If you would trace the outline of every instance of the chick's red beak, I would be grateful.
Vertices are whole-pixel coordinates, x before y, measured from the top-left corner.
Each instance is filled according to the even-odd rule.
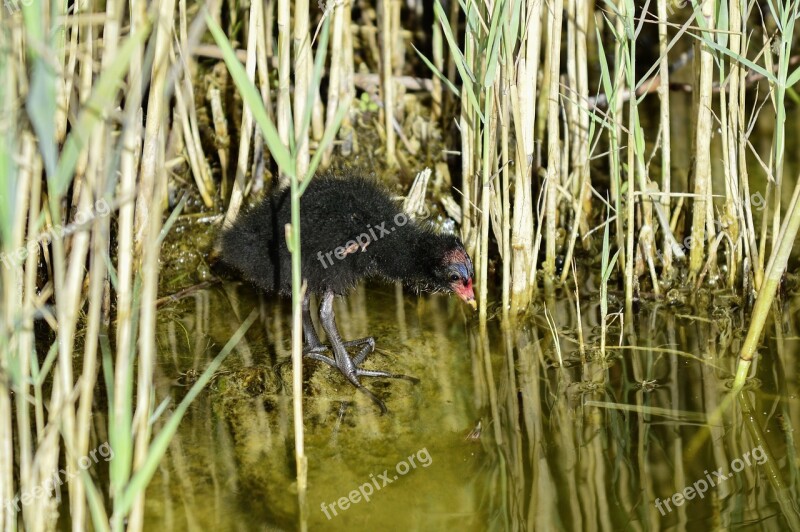
[[[458,282],[454,284],[453,289],[456,294],[469,305],[475,310],[477,309],[477,301],[476,303],[473,287],[473,282],[471,278],[466,283],[462,282]]]

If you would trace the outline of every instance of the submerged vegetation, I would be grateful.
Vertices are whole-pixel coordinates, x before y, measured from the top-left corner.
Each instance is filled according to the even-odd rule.
[[[216,233],[270,187],[289,186],[293,206],[286,236],[290,250],[300,250],[299,198],[317,171],[375,174],[405,198],[404,209],[458,228],[476,269],[479,328],[467,333],[481,419],[472,434],[490,434],[501,472],[490,502],[505,512],[491,521],[496,528],[525,528],[546,523],[545,481],[533,488],[530,478],[548,478],[571,500],[562,527],[596,523],[657,528],[659,516],[654,486],[621,467],[626,493],[616,493],[631,515],[603,517],[613,504],[547,472],[547,458],[574,464],[578,430],[596,430],[603,411],[615,425],[586,445],[597,461],[580,472],[603,485],[600,454],[647,453],[645,420],[657,415],[679,424],[708,424],[709,431],[673,448],[693,456],[732,423],[746,425],[754,449],[769,449],[753,413],[754,359],[760,351],[776,375],[776,396],[787,396],[783,347],[781,312],[794,312],[780,297],[796,292],[792,250],[800,224],[798,85],[800,81],[799,1],[655,1],[609,0],[379,1],[149,2],[59,3],[46,0],[6,0],[0,15],[0,390],[0,525],[5,529],[143,530],[146,492],[193,401],[209,383],[255,395],[278,391],[259,372],[234,381],[219,368],[261,315],[258,307],[242,315],[199,367],[196,358],[180,398],[156,388],[160,309],[213,279],[206,260]],[[308,478],[321,472],[305,454],[300,253],[293,256],[291,409],[273,397],[268,403],[285,415],[280,433],[292,448],[297,512],[281,516],[301,529],[308,525]],[[641,397],[656,387],[659,371],[679,381],[678,355],[697,361],[704,416],[653,407]],[[781,523],[800,528],[795,503],[800,478],[791,426],[799,422],[797,404],[781,410],[791,481],[787,487],[771,450],[752,458],[769,470]],[[639,386],[633,406],[602,396],[621,382]],[[676,347],[698,321],[710,324],[705,345],[691,335],[691,354]],[[545,421],[565,431],[537,458]],[[576,396],[593,414],[587,426],[572,426]],[[643,307],[649,335],[631,329]],[[63,468],[71,480],[53,490],[53,479]],[[622,360],[630,375],[612,375],[614,360]],[[438,410],[441,424],[455,431],[457,423]],[[697,314],[668,314],[665,309],[699,308]],[[490,336],[504,357],[491,360]],[[560,398],[545,410],[539,394]],[[715,464],[731,457],[714,447]],[[541,383],[538,371],[560,370]],[[401,296],[397,323],[407,322]],[[468,402],[449,389],[464,412]],[[446,453],[430,449],[435,465]],[[578,499],[592,509],[579,514]]]

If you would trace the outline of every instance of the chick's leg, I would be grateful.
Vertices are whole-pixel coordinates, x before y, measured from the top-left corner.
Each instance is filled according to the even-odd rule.
[[[358,389],[372,400],[378,406],[382,414],[388,411],[384,403],[370,391],[360,384],[359,377],[365,376],[372,377],[398,378],[418,382],[415,378],[383,371],[361,369],[357,367],[374,347],[374,340],[367,343],[356,358],[352,359],[345,349],[346,342],[343,342],[336,326],[333,307],[334,293],[330,290],[325,293],[320,309],[320,320],[331,344],[331,348],[334,354],[335,364],[348,380]]]

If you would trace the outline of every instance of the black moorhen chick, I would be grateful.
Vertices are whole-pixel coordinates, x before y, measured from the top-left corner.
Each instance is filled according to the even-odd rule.
[[[307,291],[303,303],[304,355],[339,369],[351,383],[373,400],[384,414],[387,410],[382,401],[359,383],[359,376],[417,379],[383,371],[366,370],[359,367],[376,345],[372,336],[347,342],[342,340],[334,320],[333,299],[335,295],[344,295],[364,277],[380,277],[390,281],[401,281],[420,291],[455,293],[475,309],[476,305],[473,288],[473,265],[460,240],[454,235],[438,234],[412,221],[394,202],[387,191],[371,180],[359,177],[341,178],[321,175],[311,182],[301,197],[301,229],[302,277],[307,281]],[[268,292],[276,291],[284,295],[291,295],[291,254],[285,242],[285,225],[290,222],[290,194],[288,188],[274,192],[251,210],[242,214],[221,236],[219,246],[222,261],[239,272],[244,279]],[[322,296],[319,312],[320,321],[330,343],[333,357],[323,355],[329,348],[320,342],[310,315],[310,293]],[[361,351],[352,359],[345,348],[360,345]]]

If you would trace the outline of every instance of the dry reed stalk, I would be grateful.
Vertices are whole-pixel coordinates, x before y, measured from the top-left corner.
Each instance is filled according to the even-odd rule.
[[[0,438],[0,494],[3,507],[0,511],[0,523],[8,530],[16,529],[16,517],[12,505],[5,502],[13,500],[15,492],[14,465],[17,460],[26,464],[20,464],[20,489],[31,485],[32,457],[32,441],[29,426],[20,426],[22,420],[18,419],[20,452],[15,461],[14,431],[11,395],[14,383],[10,377],[15,374],[27,375],[27,368],[21,367],[24,358],[29,364],[29,358],[19,350],[25,343],[15,322],[21,320],[32,322],[32,316],[28,319],[17,310],[23,307],[23,271],[21,265],[15,262],[4,262],[0,278],[2,278],[3,330],[0,346],[3,374],[0,381],[0,424],[2,431]],[[34,168],[34,139],[28,135],[22,141],[18,185],[16,197],[7,198],[18,206],[16,216],[9,216],[10,226],[4,229],[3,258],[8,254],[12,256],[25,245],[24,239],[28,206],[28,192],[31,187],[31,174]],[[15,391],[15,400],[18,412],[27,413],[27,404],[24,408],[20,403],[27,401],[27,384],[20,394],[20,389]]]
[[[155,333],[156,329],[156,302],[158,295],[158,283],[159,259],[161,243],[159,237],[162,225],[161,207],[166,199],[161,196],[163,188],[158,181],[166,180],[166,175],[162,173],[157,177],[157,181],[152,191],[151,205],[152,209],[141,268],[142,274],[142,290],[140,310],[140,325],[138,341],[138,363],[136,405],[132,425],[135,437],[135,444],[133,460],[133,472],[139,471],[143,466],[149,452],[152,429],[150,422],[153,406],[151,399],[156,357]],[[131,509],[127,524],[130,530],[143,530],[145,491],[141,490],[136,496]],[[163,147],[160,153],[163,158]]]
[[[322,102],[320,94],[320,88],[318,85],[313,88],[314,93],[311,105],[311,128],[310,135],[317,145],[322,138],[325,128],[325,115],[326,117],[325,107]],[[311,80],[313,75],[313,55],[309,50],[308,72],[309,80]],[[308,45],[310,49],[311,44]]]
[[[586,234],[589,230],[589,223],[588,219],[591,214],[591,179],[589,163],[590,153],[589,139],[590,117],[588,108],[589,94],[588,65],[589,65],[587,44],[589,32],[590,12],[593,8],[591,3],[578,3],[577,14],[577,27],[579,31],[576,45],[577,77],[577,95],[580,108],[578,127],[580,138],[577,144],[577,172],[580,185],[576,194],[581,205],[582,210],[578,220],[581,233]]]
[[[143,139],[140,132],[143,124],[141,102],[144,95],[142,91],[142,78],[145,72],[142,46],[138,46],[132,55],[128,76],[128,94],[125,107],[125,124],[120,142],[123,149],[120,158],[119,196],[122,200],[119,209],[117,220],[117,274],[116,297],[116,344],[115,371],[113,387],[113,410],[109,416],[109,442],[115,450],[115,456],[124,466],[112,472],[109,492],[112,497],[120,497],[129,476],[129,465],[132,459],[130,443],[126,445],[117,445],[116,436],[120,436],[126,443],[131,441],[131,393],[129,372],[133,365],[133,347],[136,334],[133,279],[135,268],[135,205],[137,173],[143,148]],[[146,3],[140,0],[131,4],[130,15],[130,27],[132,33],[140,30],[147,20]]]
[[[565,132],[566,142],[570,144],[569,153],[569,165],[573,170],[579,166],[579,145],[582,136],[579,124],[579,118],[581,113],[580,100],[577,95],[578,77],[577,69],[586,68],[586,64],[580,65],[577,61],[577,47],[578,33],[577,22],[578,0],[566,0],[566,71],[566,89],[570,92],[570,97],[566,98],[564,104],[566,112],[567,126]],[[568,189],[574,197],[578,197],[580,180],[573,176],[565,179],[571,182]],[[577,211],[572,225],[577,225],[577,221],[580,217]],[[569,268],[564,268],[564,271],[569,271]]]
[[[210,85],[206,96],[211,110],[212,120],[214,127],[215,141],[220,167],[221,176],[220,185],[220,196],[224,198],[228,196],[229,188],[228,165],[229,165],[228,152],[230,145],[230,139],[227,120],[223,109],[220,90],[214,85]]]
[[[517,146],[517,163],[515,167],[515,190],[511,240],[512,256],[512,288],[511,301],[512,311],[516,314],[528,306],[531,295],[531,286],[535,284],[534,279],[530,274],[535,262],[532,252],[533,238],[533,218],[534,200],[532,192],[532,181],[535,168],[534,162],[537,89],[537,76],[540,54],[542,23],[541,11],[543,3],[539,0],[527,0],[521,19],[527,29],[522,35],[521,53],[518,58],[516,78],[518,86],[512,86],[512,99]]]
[[[294,57],[294,93],[293,112],[294,138],[296,147],[295,156],[295,174],[302,180],[306,175],[310,160],[309,149],[309,131],[300,130],[300,125],[305,123],[306,113],[310,113],[312,109],[307,109],[311,84],[312,55],[311,50],[309,15],[309,0],[297,0],[294,5],[293,43]]]
[[[392,66],[393,76],[401,76],[405,68],[405,55],[406,51],[405,38],[406,33],[403,29],[401,20],[403,0],[390,0],[390,5],[392,12],[391,16],[392,30],[392,34],[395,40],[392,47]],[[398,102],[402,102],[403,86],[397,86],[395,95]]]
[[[355,99],[353,33],[350,31],[343,31],[343,63],[341,77],[341,83],[349,101],[351,102]],[[343,141],[340,150],[341,156],[347,156],[354,150],[354,134],[351,121],[351,113],[346,113],[343,119],[340,127],[339,136]],[[352,12],[349,7],[343,10],[343,29],[350,29],[352,22]]]
[[[740,163],[737,159],[740,132],[739,117],[740,68],[738,61],[732,60],[721,64],[720,78],[724,78],[724,65],[730,65],[728,91],[720,92],[720,115],[724,173],[725,177],[725,203],[721,213],[721,225],[724,231],[730,238],[725,240],[728,248],[726,282],[729,288],[733,289],[738,273],[738,267],[743,257],[743,219],[738,215],[742,212],[739,185],[739,169]],[[731,52],[737,54],[741,53],[740,7],[737,1],[729,2],[730,13],[728,23],[726,39]]]
[[[81,33],[78,26],[74,25],[69,32],[69,42],[65,49],[67,59],[64,65],[64,70],[59,81],[59,86],[62,90],[59,95],[60,99],[57,109],[57,113],[55,118],[56,130],[56,138],[57,142],[63,142],[66,134],[67,120],[70,104],[70,95],[72,91],[75,79],[75,70],[78,60],[78,40]],[[80,4],[73,4],[74,7],[73,12],[76,17],[79,14],[84,6]],[[63,29],[66,31],[68,22],[64,21]]]
[[[480,193],[481,204],[480,211],[480,220],[478,225],[479,237],[479,243],[476,253],[478,257],[478,266],[476,272],[479,288],[479,319],[484,328],[487,318],[488,296],[488,237],[490,222],[490,202],[496,188],[495,181],[494,163],[495,141],[494,136],[497,119],[497,111],[494,102],[494,90],[496,86],[492,85],[484,89],[484,104],[483,115],[485,119],[484,126],[481,132],[482,142],[482,149],[477,152],[481,154],[481,171],[480,178],[476,181],[481,184]]]
[[[532,153],[528,156],[525,136],[520,130],[524,128],[532,138],[533,121],[525,122],[522,118],[520,108],[525,106],[526,100],[530,110],[535,108],[535,98],[522,97],[514,84],[510,89],[516,136],[516,161],[525,161],[515,165],[514,206],[510,247],[511,254],[508,260],[512,262],[511,269],[511,310],[514,315],[526,308],[530,302],[531,286],[530,274],[532,261],[531,252],[533,236],[533,199],[531,191]],[[518,79],[523,79],[519,73],[526,71],[523,65],[517,75]]]
[[[93,26],[88,26],[85,30],[85,37],[82,47],[85,47],[85,52],[79,54],[79,71],[77,75],[78,98],[82,105],[90,98],[94,78],[96,49],[98,45],[101,41],[95,36],[96,28]],[[76,164],[73,182],[73,207],[78,197],[80,186],[80,177],[84,174],[86,165],[88,160],[88,151],[82,150]],[[119,29],[112,24],[109,36],[109,46],[114,50],[116,46],[115,37],[118,37]]]
[[[569,0],[567,5],[568,31],[567,63],[568,75],[568,85],[573,95],[567,99],[568,125],[570,164],[571,172],[564,174],[571,176],[567,180],[572,182],[568,188],[572,195],[573,215],[572,228],[566,250],[563,269],[559,281],[563,284],[571,270],[568,266],[572,261],[573,252],[580,232],[587,233],[589,229],[587,217],[591,210],[591,191],[589,171],[589,139],[588,78],[586,53],[586,29],[588,21],[588,7],[586,3],[575,0]]]
[[[435,19],[432,25],[432,48],[433,64],[439,72],[444,72],[444,56],[442,30],[438,22]],[[433,76],[431,94],[432,99],[431,112],[431,120],[436,123],[441,120],[443,108],[443,92],[441,79],[437,76]]]
[[[550,48],[550,32],[552,25],[550,21],[550,17],[553,7],[550,3],[543,1],[541,11],[544,36],[540,43],[543,48],[543,61],[541,71],[541,76],[537,98],[536,121],[534,135],[536,139],[540,139],[545,146],[545,136],[547,127],[547,120],[549,105],[549,93],[551,86],[550,78],[551,74],[551,70],[550,63],[551,59]],[[546,153],[545,149],[541,150]]]
[[[402,27],[401,9],[404,3],[403,0],[390,0],[392,32],[394,39],[391,58],[393,89],[393,93],[392,97],[395,104],[393,111],[393,118],[392,123],[396,130],[397,135],[412,155],[414,154],[401,129],[401,125],[404,119],[404,102],[406,93],[406,89],[404,85],[397,82],[397,79],[403,75],[406,65],[405,55],[407,46],[405,42],[406,34]]]
[[[163,128],[162,117],[167,114],[165,98],[167,83],[169,49],[171,45],[170,37],[164,35],[165,31],[172,35],[172,27],[166,23],[173,20],[174,0],[167,0],[166,4],[161,5],[158,18],[160,24],[155,31],[157,36],[150,92],[148,97],[147,114],[141,164],[139,185],[136,202],[135,235],[135,254],[140,257],[143,243],[143,234],[147,231],[151,206],[149,202],[152,198],[152,190],[156,182],[156,175],[161,167],[157,166],[158,153],[163,141],[161,137],[167,135]]]
[[[258,13],[257,25],[255,29],[257,36],[256,51],[257,69],[260,93],[269,117],[271,121],[275,122],[275,115],[272,98],[272,87],[270,86],[269,67],[269,59],[273,54],[272,46],[273,16],[273,8],[274,0],[268,0],[259,8]],[[260,129],[257,130],[260,136]]]
[[[327,102],[326,128],[333,127],[340,100],[342,100],[349,106],[348,94],[343,82],[345,65],[343,45],[344,35],[344,14],[345,6],[344,2],[337,2],[332,13],[333,26],[330,55],[329,82]],[[326,167],[330,165],[333,148],[333,143],[325,150],[322,161],[322,166]],[[351,9],[348,4],[347,9]]]
[[[658,16],[659,54],[659,114],[660,120],[659,129],[661,144],[661,191],[660,202],[665,212],[670,212],[671,170],[671,134],[669,88],[668,28],[667,24],[670,11],[667,6],[667,0],[658,0],[657,4]],[[662,278],[669,278],[672,274],[672,248],[669,227],[662,227],[663,235],[661,252]]]
[[[264,3],[259,9],[256,29],[256,59],[258,79],[258,84],[261,100],[264,104],[268,118],[274,124],[275,118],[272,100],[268,62],[268,51],[267,40],[271,27],[268,31],[265,27],[267,15],[264,8],[271,9],[271,5]],[[254,150],[251,172],[250,192],[258,192],[264,189],[264,175],[268,156],[267,151],[268,147],[260,128],[255,128]]]
[[[130,428],[135,436],[132,471],[138,471],[145,461],[150,441],[151,427],[149,423],[152,378],[155,361],[155,302],[157,298],[158,254],[160,247],[157,240],[161,225],[162,210],[166,197],[162,195],[166,188],[166,177],[163,172],[166,135],[167,100],[163,97],[167,93],[169,51],[174,37],[172,21],[175,8],[175,0],[167,0],[159,6],[158,24],[155,28],[155,51],[148,102],[148,108],[136,204],[135,231],[136,256],[142,257],[142,296],[140,310],[140,319],[136,407]],[[128,519],[128,526],[133,530],[141,530],[144,510],[144,492],[139,492],[135,498]],[[117,361],[115,381],[115,386],[125,390],[130,368]]]
[[[17,306],[5,308],[22,308],[19,318],[23,326],[17,333],[8,335],[9,352],[18,359],[19,388],[15,396],[17,424],[19,475],[19,488],[22,493],[33,488],[34,448],[29,402],[31,398],[30,391],[31,353],[35,344],[33,332],[34,300],[36,289],[36,263],[38,256],[38,246],[30,249],[23,270],[17,267],[13,273],[21,278],[16,279],[22,291],[19,296],[7,287],[15,286],[12,279],[4,278],[4,298],[13,297]],[[27,226],[29,235],[38,233],[37,221],[41,196],[41,165],[36,165],[35,146],[35,138],[27,131],[21,139],[19,175],[18,179],[19,193],[17,205],[21,216],[27,216]],[[25,219],[20,219],[15,226],[15,234],[26,228]],[[12,240],[12,246],[22,242],[23,234],[17,234]],[[23,516],[30,516],[31,509],[23,508]],[[7,322],[2,325],[10,332],[14,328]],[[14,430],[8,427],[4,432],[10,437]],[[17,520],[7,506],[9,516]],[[13,450],[6,455],[13,458]],[[8,423],[10,426],[12,416],[8,416]],[[8,522],[0,518],[0,523]],[[13,316],[7,314],[6,319]],[[4,303],[9,304],[7,298]]]
[[[258,88],[268,116],[271,122],[275,124],[275,111],[272,101],[272,90],[269,73],[268,58],[271,54],[271,43],[267,46],[267,39],[271,39],[272,27],[266,28],[267,23],[272,24],[272,7],[271,2],[265,2],[260,6],[255,29],[256,35],[256,71],[258,75]],[[255,132],[255,139],[253,143],[253,163],[249,172],[252,177],[250,191],[259,193],[264,187],[264,176],[269,155],[266,141],[260,127],[256,127]]]
[[[23,325],[20,341],[20,359],[21,381],[27,383],[31,372],[31,355],[35,346],[33,314],[36,308],[37,282],[36,278],[39,255],[39,245],[30,251],[25,263],[23,311],[22,321]],[[20,491],[34,489],[34,469],[39,466],[35,459],[35,453],[41,435],[38,422],[36,426],[37,429],[32,436],[29,408],[30,386],[24,385],[18,397],[18,420],[20,475]],[[35,139],[28,132],[23,139],[22,160],[33,165],[30,169],[32,179],[30,189],[30,201],[28,209],[28,236],[39,233],[39,221],[42,191],[42,164],[39,158],[32,156]],[[34,523],[36,508],[32,506],[23,510],[23,522]],[[40,407],[42,403],[41,399],[34,396],[34,408]],[[20,180],[26,179],[23,174]],[[29,148],[24,144],[31,144]]]
[[[738,101],[735,105],[739,109],[735,120],[738,126],[735,133],[736,141],[737,158],[740,163],[737,173],[741,192],[740,210],[737,216],[742,226],[740,231],[743,236],[742,242],[746,259],[751,266],[763,265],[762,259],[756,239],[756,231],[753,219],[749,182],[749,175],[746,160],[748,145],[748,135],[746,129],[746,88],[747,71],[735,62],[731,69],[731,75],[738,74]],[[746,23],[742,23],[739,30],[743,35],[736,35],[739,51],[743,52],[749,48],[749,40],[744,33],[747,29]],[[749,18],[750,9],[747,5],[743,6],[731,7],[731,13],[738,13],[737,19],[745,21]],[[763,269],[759,267],[751,268],[753,275],[753,281],[756,287],[760,286],[763,279]],[[743,271],[743,286],[749,285],[748,273]],[[744,36],[744,42],[739,41]],[[740,10],[744,6],[744,11]]]
[[[640,216],[638,242],[638,249],[649,267],[649,271],[654,294],[658,297],[661,293],[660,285],[655,267],[655,254],[656,249],[655,234],[656,223],[653,217],[654,208],[658,209],[660,206],[654,206],[655,199],[647,193],[658,187],[650,185],[645,157],[646,144],[644,138],[644,131],[640,119],[638,98],[632,98],[629,102],[629,118],[633,157],[633,166],[629,173],[634,173],[635,181],[640,191],[644,193],[639,206]],[[630,46],[630,63],[635,65],[636,57],[636,40],[642,27],[640,22],[636,27],[636,20],[632,12],[628,24],[631,29],[636,28],[633,41]],[[629,85],[636,87],[636,69],[632,66],[628,72]],[[633,192],[634,188],[630,187],[631,201],[639,194]]]
[[[502,286],[501,301],[503,317],[507,318],[510,309],[511,259],[510,225],[511,221],[511,201],[510,172],[509,165],[513,162],[510,157],[510,130],[511,126],[510,97],[511,76],[513,76],[515,71],[511,54],[506,54],[506,63],[502,69],[499,81],[501,98],[500,109],[501,114],[500,126],[501,134],[500,138],[501,150],[501,157],[499,162],[502,180],[500,192],[502,199],[501,234]]]
[[[276,5],[276,0],[266,0],[263,11],[264,13],[264,28],[265,50],[266,56],[274,61],[275,51],[274,47],[275,43],[275,37],[274,32],[276,21],[275,15]],[[271,118],[274,122],[275,117],[272,114],[274,110],[270,109]]]
[[[246,186],[246,178],[254,123],[252,111],[247,104],[243,102],[242,122],[239,136],[240,140],[236,168],[236,172],[231,192],[230,199],[223,224],[224,228],[230,226],[236,218],[243,202]],[[253,2],[250,7],[249,21],[251,30],[248,35],[247,50],[247,57],[245,68],[248,78],[251,83],[255,82],[256,62],[256,48],[258,29],[258,22],[262,5],[260,2]]]
[[[477,132],[476,128],[477,118],[468,99],[462,93],[459,120],[459,128],[461,141],[462,197],[462,222],[461,231],[469,252],[473,254],[475,242],[472,238],[473,234],[472,227],[476,210],[473,201],[474,196],[473,191],[476,186],[477,157],[475,150],[477,143]],[[464,39],[464,56],[467,64],[472,64],[475,53],[476,45],[470,32],[465,32]],[[455,18],[450,20],[458,20],[458,6],[454,6]],[[463,79],[464,84],[470,82]]]
[[[278,0],[277,15],[278,37],[278,71],[279,79],[277,105],[277,128],[282,144],[288,147],[290,143],[292,112],[292,106],[290,93],[291,89],[291,27],[290,8],[291,4],[289,0]],[[289,176],[282,168],[279,172],[279,186],[284,187],[289,184]]]
[[[78,470],[78,457],[75,453],[76,420],[73,369],[74,340],[82,297],[82,291],[85,273],[85,264],[89,246],[88,234],[77,230],[69,240],[69,244],[60,238],[52,238],[53,258],[53,282],[56,301],[57,338],[58,346],[58,363],[54,376],[54,387],[57,383],[58,393],[54,388],[50,409],[58,414],[48,417],[48,425],[58,423],[64,443],[67,471],[74,471]],[[82,212],[90,212],[92,203],[91,190],[85,180],[85,175],[80,176],[76,173],[75,182],[82,185],[74,187],[77,198],[77,211]],[[55,226],[62,226],[62,215],[58,185],[49,180],[48,185],[50,214]],[[72,512],[77,512],[75,506],[83,503],[77,499],[77,483],[68,484]],[[49,449],[54,453],[58,453],[58,442]],[[96,154],[91,160],[94,169],[98,163]],[[54,455],[54,464],[58,461],[57,454]]]
[[[94,402],[94,393],[99,365],[97,353],[104,302],[103,294],[106,288],[106,280],[105,257],[108,253],[110,219],[106,216],[97,216],[92,223],[92,238],[90,256],[88,300],[89,304],[86,325],[83,364],[80,380],[80,394],[76,419],[76,439],[74,452],[77,457],[87,456],[89,449],[89,441],[90,431],[79,428],[91,426],[92,409]],[[71,503],[71,517],[74,530],[85,530],[87,525],[86,520],[85,489],[82,482],[76,482],[75,501]],[[94,198],[104,198],[105,186],[105,168],[97,168],[92,194]]]
[[[547,139],[548,161],[547,174],[543,193],[545,197],[545,222],[546,256],[544,264],[545,286],[547,291],[552,290],[552,284],[555,278],[557,211],[557,188],[561,180],[560,170],[561,152],[559,117],[560,112],[559,76],[561,61],[561,28],[563,9],[563,0],[556,0],[550,4],[551,15],[549,19],[548,46],[547,52],[549,71],[549,77],[547,121]]]
[[[379,11],[381,27],[381,66],[382,82],[381,86],[383,98],[383,119],[385,134],[386,164],[391,167],[397,164],[396,147],[396,134],[394,129],[395,89],[393,80],[392,53],[396,38],[392,32],[394,25],[392,20],[393,11],[392,6],[393,0],[380,0],[379,5],[381,9]]]
[[[704,43],[699,45],[698,63],[699,67],[698,89],[696,93],[696,119],[693,174],[695,194],[691,230],[692,244],[689,255],[689,274],[691,279],[696,279],[703,265],[705,249],[707,213],[711,203],[711,138],[713,131],[713,123],[711,109],[713,95],[714,59],[712,51],[709,46]],[[701,16],[705,19],[705,23],[711,31],[715,28],[713,2],[703,2]]]

